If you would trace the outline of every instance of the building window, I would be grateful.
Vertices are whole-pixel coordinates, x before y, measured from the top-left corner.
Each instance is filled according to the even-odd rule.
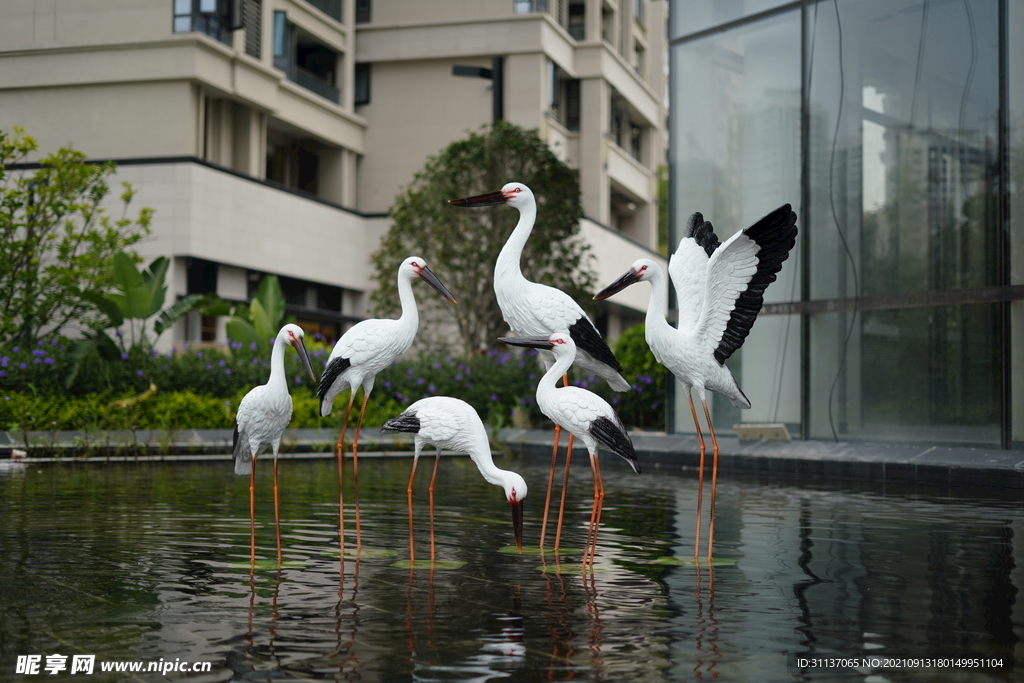
[[[366,23],[370,23],[372,19],[372,0],[356,0],[355,9],[355,23],[359,24]]]
[[[570,3],[568,10],[568,16],[566,28],[571,37],[577,41],[581,41],[585,40],[585,3]]]
[[[634,17],[641,26],[645,26],[645,4],[646,0],[633,0]]]
[[[268,129],[267,138],[266,179],[271,182],[312,195],[318,195],[319,187],[319,173],[321,145],[313,140],[295,137],[274,129]]]
[[[198,32],[203,33],[227,45],[231,45],[231,32],[236,27],[232,11],[233,3],[229,0],[174,0],[173,7],[173,31],[177,33],[188,32]]]
[[[568,130],[574,132],[579,132],[580,98],[579,80],[570,78],[556,63],[550,62],[550,72],[549,76],[550,86],[550,107],[554,119]]]
[[[274,11],[274,66],[283,71],[289,80],[335,103],[340,103],[340,93],[336,82],[339,57],[336,52],[319,42],[315,37],[302,31],[287,21],[286,11]]]
[[[354,84],[354,104],[359,105],[370,104],[371,70],[371,65],[368,63],[355,63]]]
[[[525,14],[539,12],[548,12],[548,0],[513,0],[513,8],[514,14]]]

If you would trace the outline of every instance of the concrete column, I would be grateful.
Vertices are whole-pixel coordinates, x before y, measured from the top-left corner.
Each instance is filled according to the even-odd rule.
[[[582,204],[585,214],[594,220],[606,225],[610,224],[610,190],[607,175],[607,142],[606,137],[610,112],[609,86],[602,78],[590,78],[581,80],[581,114],[579,144],[579,173]]]
[[[548,60],[543,53],[530,53],[505,56],[503,69],[504,79],[504,115],[506,120],[527,129],[543,128],[543,114],[548,108],[546,88],[538,88],[538,84],[547,82],[546,72]]]
[[[345,178],[343,158],[345,150],[338,148],[323,148],[319,154],[319,172],[318,193],[323,199],[340,204],[344,204],[345,195],[344,186]]]

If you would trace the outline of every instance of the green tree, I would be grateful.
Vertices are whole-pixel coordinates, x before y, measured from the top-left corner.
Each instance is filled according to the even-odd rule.
[[[399,308],[396,287],[396,268],[408,255],[420,256],[459,301],[457,307],[425,291],[418,296],[422,323],[418,335],[421,344],[444,346],[444,334],[455,320],[465,353],[496,346],[496,338],[507,330],[493,292],[494,266],[498,253],[518,221],[519,212],[501,205],[482,210],[466,210],[447,205],[447,200],[496,190],[512,180],[529,185],[538,202],[538,220],[520,261],[526,278],[562,289],[586,307],[595,278],[589,262],[589,247],[578,236],[582,214],[577,177],[536,134],[505,122],[501,122],[453,143],[426,164],[405,190],[397,196],[391,210],[392,225],[372,259],[376,288],[370,300],[377,315],[393,315]]]
[[[248,345],[255,342],[261,350],[268,350],[281,327],[291,320],[285,317],[285,299],[277,275],[269,274],[262,278],[255,294],[249,305],[218,302],[204,310],[205,315],[231,315],[226,324],[227,337],[233,342]]]
[[[89,327],[101,317],[93,304],[82,297],[84,291],[107,289],[112,284],[111,261],[115,252],[134,244],[149,233],[152,209],[142,208],[134,219],[126,214],[135,191],[125,182],[120,199],[124,207],[120,219],[112,219],[101,206],[109,193],[107,179],[114,171],[114,164],[88,164],[83,153],[64,147],[40,160],[37,169],[10,167],[22,164],[37,148],[37,142],[17,126],[9,133],[0,130],[0,342],[25,344],[58,331],[72,321]]]

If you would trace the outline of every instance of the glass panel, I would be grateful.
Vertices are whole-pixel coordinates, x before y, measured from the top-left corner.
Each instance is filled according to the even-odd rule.
[[[191,14],[192,4],[192,0],[174,0],[174,15],[180,15]]]
[[[999,439],[999,411],[998,304],[862,312],[857,315],[848,348],[843,343],[850,319],[849,314],[826,314],[811,317],[812,362],[810,407],[811,438],[833,438],[833,431],[842,440],[964,442],[997,446]],[[845,351],[845,372],[836,374]]]
[[[869,0],[840,4],[839,22],[832,2],[808,7],[809,115],[809,225],[813,226],[810,285],[812,299],[856,296],[858,285],[863,295],[997,285],[997,238],[998,41],[996,4],[978,0],[934,5],[915,0]],[[840,71],[839,43],[843,49]]]
[[[794,10],[760,22],[671,46],[673,85],[670,120],[673,227],[678,231],[692,212],[701,211],[723,240],[787,201],[799,210],[801,168],[800,157],[801,103],[800,12]],[[777,417],[779,421],[799,423],[799,323],[781,316],[765,317],[756,323],[747,342],[727,363],[754,407],[748,412],[733,408],[727,399],[716,396],[710,401],[718,431],[726,432],[734,422]],[[800,238],[796,249],[779,274],[779,280],[765,291],[766,302],[799,299]],[[690,432],[693,428],[685,394],[676,386],[675,423],[677,431]]]
[[[790,0],[672,0],[669,13],[670,29],[670,39],[680,37],[753,14],[786,4]]]
[[[1007,36],[1009,147],[1010,156],[1009,163],[1010,178],[1008,184],[1010,199],[1010,281],[1014,284],[1024,284],[1024,3],[1011,2],[1007,4],[1008,27]],[[1024,301],[1016,301],[1011,304],[1011,341],[1012,357],[1010,363],[1012,370],[1012,439],[1019,446],[1024,440],[1024,370],[1024,311]]]
[[[215,13],[217,10],[217,0],[200,0],[200,6],[199,11],[203,13]]]
[[[174,19],[174,32],[191,32],[191,16],[190,16],[176,17]]]

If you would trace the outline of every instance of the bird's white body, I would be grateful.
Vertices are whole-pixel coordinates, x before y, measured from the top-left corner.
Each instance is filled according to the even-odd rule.
[[[506,202],[520,211],[520,220],[500,252],[495,266],[494,291],[504,319],[515,337],[546,336],[556,332],[569,331],[576,324],[588,325],[596,336],[596,328],[581,307],[569,296],[559,289],[527,280],[521,270],[522,252],[533,229],[537,212],[536,201],[532,192],[526,186],[519,183],[509,183],[502,190],[516,189],[518,193]],[[614,368],[594,358],[584,350],[578,348],[573,365],[604,378],[615,391],[629,390],[629,384]],[[554,357],[547,351],[540,351],[547,367],[551,366]]]
[[[361,387],[367,397],[372,391],[376,375],[409,349],[413,342],[418,329],[419,314],[411,282],[420,275],[411,263],[423,263],[418,257],[410,257],[398,268],[397,285],[402,313],[398,319],[371,319],[362,321],[349,329],[335,345],[329,357],[322,382],[327,379],[331,385],[322,388],[320,407],[321,416],[329,416],[335,398],[344,391]],[[335,361],[348,365],[332,379],[329,374]]]
[[[611,448],[615,445],[595,436],[595,425],[602,423],[618,433],[619,438],[629,442],[628,432],[610,405],[601,397],[583,388],[572,386],[558,387],[557,382],[573,363],[576,347],[568,334],[553,334],[551,340],[559,340],[554,347],[554,362],[539,381],[536,393],[537,405],[543,414],[582,441],[592,456],[596,455],[599,442]],[[634,454],[631,459],[615,448],[618,454],[626,459],[634,470],[640,472]],[[629,451],[633,450],[630,442]]]
[[[270,376],[267,384],[255,387],[243,397],[236,414],[236,433],[234,446],[235,474],[240,475],[250,474],[253,459],[269,448],[277,458],[281,438],[291,419],[292,411],[292,401],[288,388],[284,364],[284,356],[288,342],[286,336],[289,328],[299,329],[294,325],[287,325],[280,330],[273,347],[270,365]]]
[[[734,406],[745,409],[750,408],[749,401],[738,386],[728,367],[715,361],[713,353],[719,341],[713,337],[712,316],[703,315],[700,308],[707,299],[703,290],[685,299],[678,297],[680,328],[673,328],[665,318],[667,286],[664,273],[654,261],[644,259],[649,275],[646,279],[651,283],[651,294],[645,322],[645,337],[655,359],[676,376],[688,394],[691,389],[696,389],[700,400],[706,400],[706,388],[727,396]],[[682,290],[677,283],[677,295]],[[705,254],[704,263],[709,262]]]
[[[501,487],[508,499],[524,500],[528,490],[526,483],[518,473],[498,468],[493,462],[490,444],[486,430],[476,411],[466,401],[446,396],[433,396],[416,401],[403,412],[403,416],[414,416],[419,422],[419,428],[414,437],[415,451],[414,458],[418,458],[424,445],[432,445],[440,451],[445,450],[468,453],[482,476],[488,483]]]

